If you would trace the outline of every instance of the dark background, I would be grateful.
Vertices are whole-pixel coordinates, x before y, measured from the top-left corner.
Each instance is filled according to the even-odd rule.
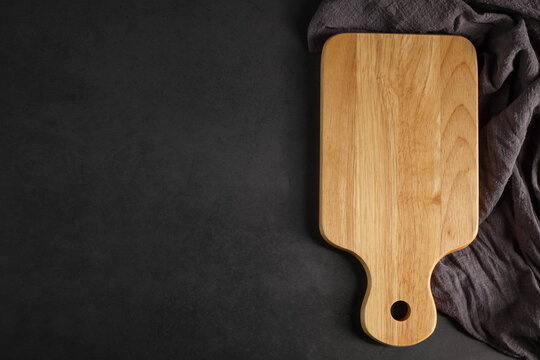
[[[325,244],[318,232],[318,120],[319,56],[307,53],[306,29],[319,1],[251,1],[155,1],[19,2],[1,4],[0,183],[1,248],[0,253],[0,357],[6,359],[503,359],[502,355],[462,333],[451,321],[440,315],[436,332],[421,344],[407,349],[382,346],[365,337],[359,324],[359,310],[367,279],[356,259]]]

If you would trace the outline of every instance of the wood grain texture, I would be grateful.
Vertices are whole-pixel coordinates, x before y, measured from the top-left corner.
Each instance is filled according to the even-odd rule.
[[[357,34],[339,34],[325,42],[322,56],[321,89],[320,231],[330,244],[352,253],[362,262],[368,277],[368,285],[361,311],[361,321],[364,332],[382,343],[398,346],[412,345],[424,340],[433,332],[436,324],[436,310],[430,287],[430,279],[434,266],[444,255],[467,246],[476,236],[478,225],[478,121],[476,52],[472,44],[463,37],[439,35]],[[409,305],[408,314],[400,321],[393,318],[390,311],[392,303],[402,300]]]

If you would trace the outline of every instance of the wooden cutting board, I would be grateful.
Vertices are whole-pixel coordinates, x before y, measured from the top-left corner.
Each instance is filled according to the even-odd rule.
[[[331,38],[325,43],[322,55],[321,94],[320,231],[330,244],[354,254],[362,263],[367,274],[368,284],[361,311],[361,324],[367,334],[380,342],[397,346],[413,345],[425,339],[435,330],[436,310],[430,287],[430,279],[434,266],[444,255],[465,247],[476,237],[478,225],[478,121],[476,52],[472,44],[463,37],[438,35],[357,34],[340,34]]]

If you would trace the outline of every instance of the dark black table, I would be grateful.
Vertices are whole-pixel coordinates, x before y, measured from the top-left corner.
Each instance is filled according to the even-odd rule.
[[[506,358],[460,331],[450,320],[440,315],[436,332],[427,341],[410,348],[393,348],[374,343],[360,331],[359,310],[366,279],[360,264],[350,256],[327,246],[318,233],[318,120],[319,56],[307,54],[306,27],[318,1],[256,1],[122,1],[1,3],[2,30],[1,134],[1,181],[0,317],[3,359],[483,359]]]

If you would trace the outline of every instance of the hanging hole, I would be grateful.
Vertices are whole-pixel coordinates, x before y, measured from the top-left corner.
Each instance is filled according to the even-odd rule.
[[[399,300],[394,303],[393,303],[390,310],[391,314],[391,315],[395,320],[402,321],[406,320],[409,317],[410,313],[410,308],[408,304],[404,301]]]

